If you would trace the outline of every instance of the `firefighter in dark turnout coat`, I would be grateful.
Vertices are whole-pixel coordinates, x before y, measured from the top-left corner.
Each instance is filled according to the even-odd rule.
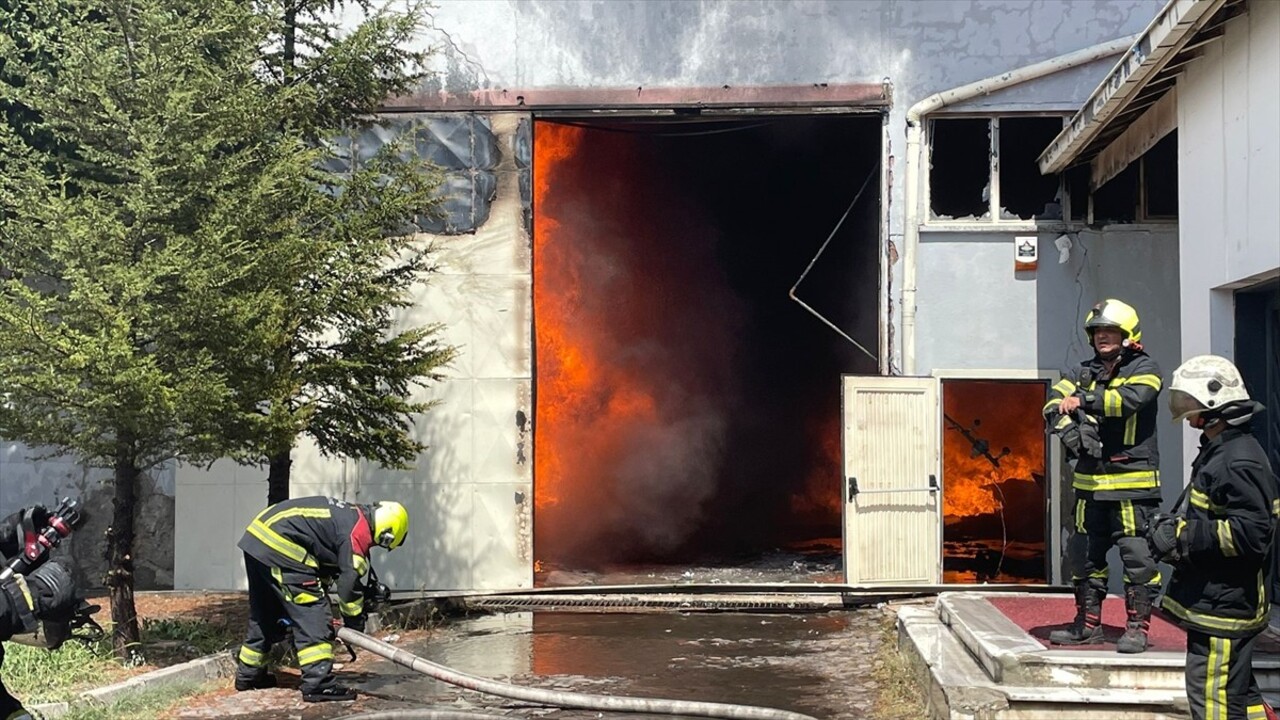
[[[1096,354],[1054,386],[1043,410],[1049,430],[1060,437],[1074,461],[1075,533],[1087,536],[1086,551],[1073,558],[1072,578],[1075,590],[1077,616],[1068,628],[1051,632],[1050,641],[1057,644],[1096,644],[1104,641],[1100,613],[1107,591],[1108,571],[1107,552],[1115,544],[1123,564],[1127,618],[1125,633],[1117,643],[1117,652],[1142,653],[1147,647],[1152,602],[1162,580],[1145,538],[1148,522],[1157,513],[1161,496],[1156,428],[1161,377],[1159,366],[1142,350],[1140,321],[1133,307],[1111,298],[1092,308],[1083,325]]]
[[[1273,716],[1265,704],[1252,671],[1252,653],[1258,635],[1268,626],[1274,537],[1280,506],[1280,485],[1262,447],[1249,430],[1249,421],[1263,406],[1251,401],[1236,366],[1218,356],[1197,356],[1175,370],[1170,384],[1169,405],[1175,422],[1185,418],[1192,427],[1203,430],[1199,453],[1193,462],[1184,511],[1154,519],[1150,532],[1151,547],[1158,558],[1175,566],[1161,607],[1187,631],[1186,687],[1193,720],[1262,720]]]
[[[248,583],[250,618],[248,635],[239,652],[235,688],[244,691],[275,686],[275,678],[266,671],[267,654],[274,643],[284,638],[287,623],[291,626],[294,645],[302,676],[301,693],[307,702],[353,700],[357,693],[337,683],[332,673],[334,620],[328,597],[329,585],[334,585],[344,626],[361,631],[365,622],[364,596],[370,572],[369,555],[374,545],[390,550],[403,544],[408,528],[408,516],[401,503],[384,501],[369,506],[352,504],[326,497],[307,497],[287,500],[266,508],[250,523],[238,545],[244,554]]]
[[[16,635],[34,633],[41,622],[66,620],[78,601],[72,579],[68,571],[56,562],[48,561],[25,576],[17,574],[0,583],[0,641],[8,641]],[[48,510],[37,506],[0,520],[0,559],[6,561],[21,552],[21,522],[24,514],[31,516],[36,532],[47,526]],[[0,680],[0,720],[31,720],[31,716],[17,699],[11,695]],[[0,665],[4,657],[4,646],[0,644]],[[57,649],[55,644],[44,647]]]

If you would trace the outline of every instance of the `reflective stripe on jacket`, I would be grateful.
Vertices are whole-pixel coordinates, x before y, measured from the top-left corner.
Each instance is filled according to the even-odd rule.
[[[1051,431],[1063,417],[1057,411],[1062,399],[1075,395],[1081,397],[1081,410],[1096,419],[1103,448],[1101,459],[1082,454],[1078,459],[1073,472],[1073,488],[1079,493],[1090,493],[1098,500],[1160,499],[1159,460],[1156,432],[1159,411],[1157,399],[1162,386],[1161,372],[1156,362],[1144,352],[1125,348],[1112,376],[1104,381],[1107,371],[1098,356],[1084,362],[1051,388],[1049,399],[1042,410]]]
[[[1211,440],[1202,439],[1201,449],[1193,465],[1184,523],[1179,526],[1179,543],[1184,549],[1184,557],[1175,569],[1161,607],[1184,627],[1219,637],[1246,638],[1266,628],[1269,619],[1273,545],[1280,508],[1280,486],[1261,445],[1246,428],[1230,428]]]

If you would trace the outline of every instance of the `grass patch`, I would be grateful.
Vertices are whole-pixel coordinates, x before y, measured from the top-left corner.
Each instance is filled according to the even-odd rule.
[[[228,648],[239,641],[239,635],[233,635],[230,629],[210,624],[200,620],[181,618],[162,618],[160,619],[144,619],[140,628],[143,642],[144,654],[148,647],[161,643],[181,644],[190,652],[200,655],[208,655]]]
[[[142,650],[139,661],[133,667],[123,664],[115,658],[110,641],[111,626],[106,626],[106,637],[101,641],[87,645],[77,641],[69,641],[55,652],[14,643],[6,644],[4,664],[4,682],[11,692],[28,704],[69,701],[84,691],[114,683],[143,671],[143,664],[158,667],[166,667],[227,649],[240,640],[227,630],[192,619],[144,619],[141,624]]]
[[[174,684],[134,693],[107,706],[81,707],[61,716],[61,720],[153,720],[162,712],[174,709],[188,697],[210,691],[216,687],[215,683],[186,682]]]
[[[875,717],[884,720],[913,720],[926,717],[924,695],[918,684],[913,668],[898,648],[896,613],[885,611],[881,620],[879,631],[880,635],[877,653],[874,659],[872,677],[878,692],[876,704],[877,713]]]
[[[6,644],[3,670],[5,683],[12,693],[28,704],[67,701],[86,689],[111,683],[126,676],[128,672],[113,656],[109,643],[104,641],[87,646],[73,640],[54,652],[14,643]]]

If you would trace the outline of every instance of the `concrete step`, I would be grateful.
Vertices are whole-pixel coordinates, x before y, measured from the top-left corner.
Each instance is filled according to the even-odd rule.
[[[937,615],[991,680],[1002,685],[1046,688],[1143,689],[1184,691],[1185,652],[1151,651],[1135,655],[1119,654],[1109,647],[1105,650],[1076,650],[1047,648],[988,602],[983,593],[942,593],[937,602]],[[1254,659],[1254,671],[1264,692],[1273,693],[1280,692],[1280,658],[1273,654],[1257,652]]]
[[[1188,716],[1183,688],[1131,688],[1054,685],[1040,687],[997,683],[943,621],[936,607],[922,606],[903,606],[898,611],[899,648],[909,660],[926,694],[930,720],[1109,720],[1185,720]]]

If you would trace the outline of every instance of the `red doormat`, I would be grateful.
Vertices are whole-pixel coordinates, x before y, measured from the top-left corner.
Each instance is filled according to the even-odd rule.
[[[1096,650],[1105,649],[1114,650],[1115,643],[1123,633],[1126,617],[1123,598],[1109,596],[1103,603],[1103,620],[1105,644],[1074,646],[1050,645],[1048,638],[1050,631],[1068,627],[1076,614],[1074,596],[1062,595],[1034,595],[1009,597],[987,596],[988,601],[1012,621],[1047,647],[1058,649]],[[1158,609],[1151,619],[1149,635],[1151,650],[1185,652],[1186,644],[1184,631],[1163,618]]]

